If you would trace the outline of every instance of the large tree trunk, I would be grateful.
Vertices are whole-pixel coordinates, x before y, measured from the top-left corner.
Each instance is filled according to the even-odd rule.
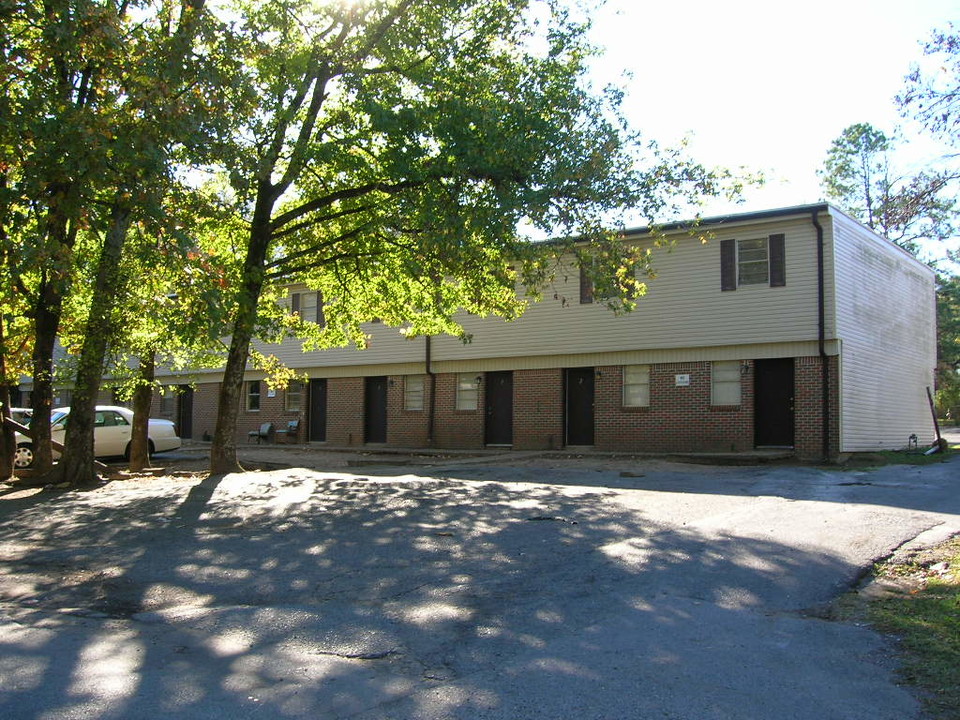
[[[120,262],[131,219],[131,211],[125,207],[115,207],[111,214],[111,224],[104,242],[93,290],[90,312],[87,322],[76,377],[74,394],[65,438],[63,455],[52,476],[55,482],[80,485],[96,481],[97,477],[94,462],[94,434],[95,408],[100,386],[107,347],[113,332],[112,314],[121,291]]]
[[[129,469],[133,472],[139,472],[150,466],[149,443],[149,416],[153,393],[153,386],[155,375],[155,354],[151,352],[140,358],[140,375],[139,382],[133,396],[133,410],[134,414],[130,446]]]
[[[62,303],[62,296],[56,287],[56,280],[45,278],[38,291],[38,301],[34,311],[35,325],[35,338],[32,359],[32,384],[31,401],[32,415],[31,428],[33,432],[32,448],[34,457],[33,468],[39,473],[48,472],[52,465],[51,432],[50,422],[53,399],[53,379],[54,369],[53,356],[59,325]]]
[[[211,449],[210,474],[224,474],[243,470],[236,459],[236,429],[243,389],[243,384],[250,343],[254,332],[257,314],[257,308],[262,288],[265,262],[271,238],[270,221],[272,201],[268,199],[269,189],[264,182],[251,228],[248,252],[244,262],[242,278],[243,286],[238,298],[236,319],[219,395],[217,423]]]

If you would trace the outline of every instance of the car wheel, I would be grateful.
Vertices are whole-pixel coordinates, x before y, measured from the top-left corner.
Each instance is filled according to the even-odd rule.
[[[22,444],[17,446],[14,458],[14,464],[15,468],[27,468],[32,465],[34,458],[32,447],[28,444]]]

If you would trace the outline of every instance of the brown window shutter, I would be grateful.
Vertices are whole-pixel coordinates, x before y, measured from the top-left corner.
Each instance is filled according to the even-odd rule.
[[[737,290],[737,279],[736,244],[736,240],[733,239],[721,240],[720,246],[721,254],[721,291]]]
[[[769,283],[771,287],[778,287],[785,286],[786,282],[785,275],[785,238],[784,234],[775,234],[769,236],[768,242],[769,254]]]
[[[325,325],[325,318],[323,306],[323,302],[322,293],[318,291],[316,299],[316,322],[319,326],[324,327]]]
[[[588,276],[583,267],[580,267],[580,304],[591,304],[594,300],[594,293],[593,282]]]
[[[301,298],[300,293],[291,293],[291,311],[294,313],[299,313],[301,306]]]

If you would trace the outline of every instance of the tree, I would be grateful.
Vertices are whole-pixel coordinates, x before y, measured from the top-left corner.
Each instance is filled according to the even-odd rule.
[[[32,318],[36,329],[33,370],[36,444],[41,468],[49,457],[49,419],[53,341],[66,330],[60,322],[65,302],[81,272],[89,272],[88,302],[76,317],[81,329],[67,446],[54,479],[76,484],[93,478],[93,412],[106,357],[118,325],[117,313],[129,279],[120,271],[130,230],[166,223],[163,200],[180,181],[176,164],[195,159],[210,149],[205,140],[220,131],[210,123],[228,116],[214,111],[218,90],[230,85],[217,71],[231,68],[229,45],[223,41],[224,28],[204,12],[204,0],[156,0],[140,3],[75,1],[6,3],[0,13],[9,23],[0,36],[7,75],[8,115],[0,123],[2,147],[12,147],[12,189],[4,198],[5,207],[26,208],[7,229],[22,249],[15,274],[20,287],[33,298]]]
[[[904,116],[913,117],[920,121],[928,131],[948,144],[957,145],[960,138],[960,52],[960,34],[951,23],[947,30],[935,30],[923,48],[924,55],[929,61],[925,68],[917,64],[906,78],[905,88],[897,97],[897,102]]]
[[[938,277],[937,300],[937,337],[938,341],[937,404],[942,415],[956,420],[960,419],[960,275]]]
[[[845,128],[840,137],[833,141],[820,174],[823,189],[828,198],[837,202],[847,212],[882,235],[914,253],[919,251],[918,241],[922,239],[943,241],[954,234],[954,222],[956,217],[954,183],[958,177],[957,173],[949,171],[929,171],[906,177],[895,174],[891,162],[894,141],[868,123],[858,123]]]
[[[232,334],[219,399],[218,418],[211,456],[213,474],[237,470],[234,434],[251,339],[263,331],[278,285],[301,280],[323,295],[325,322],[311,337],[314,347],[364,341],[361,323],[377,318],[410,334],[462,333],[453,316],[460,310],[513,318],[523,310],[514,288],[519,281],[535,289],[545,278],[550,264],[535,254],[520,229],[525,223],[540,232],[593,240],[599,262],[589,264],[615,283],[618,295],[628,298],[637,282],[620,267],[646,262],[605,232],[617,207],[658,208],[669,193],[713,192],[718,178],[698,166],[659,154],[643,169],[618,110],[617,92],[594,93],[585,86],[586,29],[553,4],[522,0],[399,0],[309,5],[288,0],[237,3],[248,33],[247,81],[264,101],[236,134],[229,168],[234,204],[248,224]]]

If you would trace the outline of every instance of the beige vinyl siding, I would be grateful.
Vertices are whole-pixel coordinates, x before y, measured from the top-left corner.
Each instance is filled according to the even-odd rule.
[[[933,272],[900,249],[863,228],[839,212],[831,211],[833,215],[834,241],[837,258],[836,286],[838,309],[838,327],[841,343],[841,450],[847,452],[906,447],[910,434],[917,433],[921,443],[933,442],[934,434],[925,388],[933,385],[935,360],[935,296]]]
[[[817,339],[816,235],[808,216],[792,221],[723,229],[704,245],[696,238],[680,235],[672,249],[654,249],[653,260],[658,277],[648,281],[648,293],[639,299],[636,311],[617,318],[600,303],[579,305],[579,275],[572,267],[544,295],[545,301],[531,306],[519,320],[509,323],[496,319],[464,318],[464,327],[473,335],[473,342],[465,345],[454,338],[438,338],[434,346],[437,359],[450,360],[482,357],[518,357],[564,353],[720,346],[804,341]],[[771,288],[765,285],[748,285],[726,293],[720,290],[720,239],[763,236],[782,231],[786,236],[786,287]]]
[[[708,243],[682,232],[675,233],[673,247],[653,249],[653,263],[658,276],[648,281],[648,293],[639,299],[636,311],[617,317],[601,303],[579,304],[579,272],[571,264],[544,293],[544,301],[530,304],[524,316],[513,322],[465,315],[460,319],[473,339],[468,344],[447,336],[433,338],[433,371],[444,372],[630,364],[799,356],[816,352],[817,320],[816,232],[807,213],[793,217],[738,223],[714,229]],[[425,338],[403,338],[397,329],[380,324],[368,324],[369,347],[362,351],[352,347],[304,353],[300,342],[290,339],[279,345],[255,344],[261,351],[275,354],[282,362],[313,377],[424,373]],[[720,241],[726,239],[765,237],[776,232],[785,234],[786,286],[748,285],[726,293],[720,290]],[[637,241],[650,244],[649,237]]]

